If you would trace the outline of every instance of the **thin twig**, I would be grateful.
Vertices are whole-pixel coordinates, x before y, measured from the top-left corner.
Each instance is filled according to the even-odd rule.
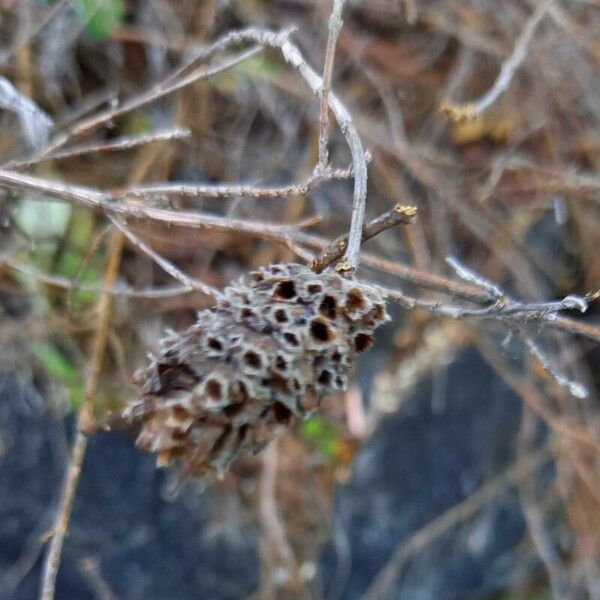
[[[260,482],[260,501],[259,506],[261,526],[268,557],[276,563],[276,567],[285,570],[287,583],[294,579],[297,568],[297,561],[286,537],[285,530],[279,516],[276,499],[276,483],[278,460],[277,444],[275,440],[263,452],[262,468]],[[268,587],[277,583],[269,580]]]
[[[589,393],[586,387],[582,384],[569,378],[560,372],[551,362],[537,343],[527,332],[523,326],[518,326],[518,330],[526,346],[530,353],[537,361],[545,372],[562,387],[566,388],[573,397],[580,399],[584,399],[589,397]]]
[[[92,589],[97,600],[119,600],[102,575],[97,559],[92,557],[87,557],[79,560],[78,565],[80,571],[87,581]]]
[[[176,91],[198,81],[213,77],[249,59],[260,51],[260,47],[253,47],[212,67],[200,68],[180,79],[172,81],[170,77],[156,85],[146,92],[131,99],[116,107],[112,107],[108,109],[79,122],[70,129],[53,140],[41,153],[35,160],[53,153],[59,148],[63,146],[72,138],[88,132],[131,111],[138,109]]]
[[[114,139],[108,142],[89,144],[76,145],[57,152],[48,154],[35,158],[19,161],[14,161],[6,164],[7,168],[17,168],[28,167],[41,162],[51,160],[56,160],[97,153],[121,151],[130,149],[153,142],[188,138],[191,134],[190,129],[176,128],[144,134],[125,136]]]
[[[8,254],[0,254],[0,265],[3,265],[13,270],[24,274],[47,285],[71,291],[81,291],[97,293],[104,293],[116,296],[135,298],[154,299],[167,298],[189,293],[194,289],[188,285],[157,288],[144,288],[137,290],[125,285],[118,284],[111,287],[107,287],[75,281],[66,277],[41,272],[27,264],[23,264],[16,260]]]
[[[548,406],[548,401],[546,397],[531,380],[531,378],[515,371],[511,366],[498,348],[497,344],[486,340],[484,336],[473,336],[473,341],[481,354],[495,372],[517,395],[521,397],[529,409],[542,418],[547,425],[556,433],[573,442],[577,442],[596,454],[600,452],[600,441],[595,434],[579,426],[570,419],[565,418],[565,414],[559,414]]]
[[[64,540],[68,529],[71,512],[80,476],[88,440],[86,431],[94,420],[93,409],[98,380],[109,338],[112,307],[112,296],[108,293],[103,293],[98,302],[98,319],[92,344],[90,360],[85,380],[84,397],[77,418],[77,427],[71,456],[69,462],[50,544],[44,566],[40,600],[54,600],[56,581]],[[124,235],[119,230],[112,230],[107,251],[107,261],[104,273],[103,286],[110,288],[118,278],[125,239]],[[151,156],[143,159],[133,172],[131,178],[134,183],[143,178],[156,153]]]
[[[108,337],[112,302],[111,294],[103,293],[98,303],[98,322],[92,348],[90,363],[86,377],[84,398],[77,419],[77,427],[73,447],[68,465],[51,539],[44,565],[40,600],[54,600],[56,581],[64,541],[67,531],[87,445],[88,438],[83,432],[87,422],[93,420],[93,407],[98,377],[100,372]],[[104,286],[111,287],[117,279],[123,245],[123,236],[116,231],[111,237],[108,253],[108,259],[104,276]]]
[[[344,256],[344,260],[337,265],[338,271],[349,276],[355,271],[359,261],[360,248],[365,211],[367,188],[367,157],[350,113],[336,96],[330,92],[328,96],[328,103],[345,138],[350,150],[354,172],[354,185],[352,215],[347,249]],[[321,78],[306,61],[298,48],[289,39],[289,31],[278,34],[269,31],[246,29],[246,35],[258,43],[281,49],[284,60],[294,68],[301,76],[314,94],[318,96],[323,83]]]
[[[313,173],[304,183],[275,187],[262,187],[249,184],[230,185],[226,184],[199,184],[171,183],[146,184],[135,186],[114,192],[117,198],[135,197],[166,196],[198,197],[217,198],[235,196],[254,198],[274,198],[298,195],[303,196],[307,194],[314,188],[324,183],[335,180],[346,179],[353,176],[353,169],[345,169],[327,170],[317,173]]]
[[[509,299],[506,304],[502,303],[496,303],[482,308],[463,305],[449,304],[439,300],[420,299],[410,296],[399,290],[394,290],[380,286],[376,286],[386,298],[409,310],[420,309],[437,315],[460,320],[466,319],[473,320],[498,320],[510,326],[520,325],[530,323],[538,323],[557,330],[567,331],[580,334],[595,340],[600,340],[600,331],[595,327],[588,325],[586,329],[580,328],[580,324],[575,321],[557,315],[555,311],[574,308],[568,297],[561,301],[545,303],[527,303]]]
[[[452,121],[457,122],[462,122],[474,119],[495,102],[498,98],[509,86],[516,72],[526,58],[529,45],[537,29],[548,10],[554,0],[543,0],[537,4],[536,8],[518,37],[511,55],[502,63],[499,74],[491,88],[482,96],[474,102],[459,105],[448,102],[444,103],[440,106],[440,111]]]
[[[362,242],[369,240],[385,230],[400,224],[411,224],[416,216],[417,210],[415,207],[411,207],[398,204],[392,209],[383,214],[366,224],[363,231]],[[342,235],[332,242],[314,258],[310,266],[313,271],[320,273],[331,264],[343,256],[348,244],[348,235]]]
[[[320,94],[319,137],[319,151],[318,168],[321,170],[326,169],[329,161],[329,106],[328,102],[332,79],[335,56],[336,44],[343,24],[342,20],[342,16],[345,0],[333,0],[333,6],[329,21],[329,31],[324,64],[322,82]]]
[[[278,239],[282,242],[282,232],[284,241],[288,234],[295,229],[314,225],[321,217],[313,217],[295,224],[260,223],[240,220],[195,212],[186,212],[167,210],[144,205],[138,202],[132,203],[118,203],[112,195],[95,189],[52,181],[16,172],[0,169],[0,185],[17,189],[34,191],[50,195],[91,208],[102,210],[105,214],[138,219],[148,218],[166,223],[192,227],[197,227],[216,231],[245,233],[268,239]]]
[[[217,299],[222,296],[221,292],[214,288],[194,278],[188,276],[169,261],[156,252],[138,237],[121,221],[117,218],[109,216],[111,221],[131,243],[147,255],[166,272],[185,286],[190,290],[193,289],[201,293]]]
[[[471,270],[452,256],[446,257],[446,262],[455,272],[460,278],[467,282],[477,286],[488,293],[491,300],[501,300],[504,296],[504,294],[500,288],[494,283]]]

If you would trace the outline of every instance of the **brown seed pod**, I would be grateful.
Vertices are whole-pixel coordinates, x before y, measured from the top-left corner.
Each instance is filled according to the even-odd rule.
[[[162,467],[180,458],[183,462],[182,477],[222,474],[240,451],[258,452],[282,429],[298,418],[305,418],[317,409],[322,398],[332,392],[345,390],[357,355],[372,345],[374,329],[389,319],[381,293],[370,286],[346,279],[331,270],[318,275],[298,264],[277,264],[256,271],[226,289],[213,308],[200,312],[196,323],[181,335],[172,334],[162,340],[159,357],[136,375],[142,395],[126,407],[122,417],[141,428],[136,444],[142,450],[157,453],[157,464]]]

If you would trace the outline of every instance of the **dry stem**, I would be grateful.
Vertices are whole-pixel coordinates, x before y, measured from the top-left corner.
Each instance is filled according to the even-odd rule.
[[[93,406],[97,383],[108,339],[112,300],[111,294],[103,293],[98,303],[98,324],[93,342],[90,362],[86,378],[84,399],[78,414],[75,440],[68,465],[51,539],[44,566],[40,600],[53,600],[55,592],[56,579],[60,562],[62,549],[67,531],[87,445],[88,438],[83,432],[87,423],[93,420]],[[114,232],[110,240],[107,263],[104,276],[104,287],[111,287],[117,279],[123,245],[123,237],[120,232]]]
[[[221,292],[214,288],[200,281],[185,274],[172,263],[153,250],[153,249],[141,240],[122,222],[117,218],[109,216],[111,221],[131,243],[152,259],[158,265],[166,272],[185,286],[188,291],[195,290],[201,293],[217,299],[221,297]]]
[[[329,20],[329,32],[323,71],[322,83],[320,93],[319,137],[319,156],[318,169],[322,170],[326,169],[329,161],[329,108],[328,101],[332,79],[336,45],[343,24],[342,19],[342,14],[345,0],[334,0],[333,7]]]
[[[284,569],[287,577],[286,583],[293,581],[297,570],[296,559],[286,537],[285,531],[279,516],[276,503],[276,483],[278,459],[277,444],[275,440],[263,451],[263,466],[260,481],[260,515],[262,531],[264,536],[264,550],[274,564],[274,569]],[[270,588],[278,583],[268,580],[266,587]]]
[[[385,230],[400,224],[412,224],[418,210],[414,207],[405,206],[398,204],[392,209],[374,219],[365,225],[362,237],[362,242],[369,240]],[[341,258],[347,248],[348,242],[348,235],[344,235],[339,237],[317,255],[311,263],[311,269],[317,273],[320,273],[331,264]]]
[[[510,56],[502,63],[500,71],[492,87],[482,96],[474,102],[457,105],[449,102],[443,103],[440,107],[440,112],[454,122],[462,122],[473,120],[496,101],[499,97],[509,86],[516,72],[526,58],[529,45],[540,23],[554,0],[544,0],[539,2],[534,12],[521,32]]]

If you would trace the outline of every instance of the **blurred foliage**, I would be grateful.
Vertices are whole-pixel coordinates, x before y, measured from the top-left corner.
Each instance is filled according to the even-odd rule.
[[[69,395],[69,402],[71,410],[77,410],[82,402],[84,393],[83,386],[83,378],[80,371],[55,345],[50,342],[44,341],[31,341],[30,348],[33,355],[50,377],[58,381],[64,385]]]
[[[93,215],[87,211],[76,210],[67,233],[62,245],[62,250],[58,256],[54,270],[56,274],[84,284],[99,284],[102,276],[102,257],[97,254],[88,257],[90,241],[94,232],[95,223]],[[97,292],[75,289],[72,294],[70,299],[75,308],[83,308],[96,300],[98,296]]]
[[[23,233],[34,242],[56,238],[62,236],[66,231],[72,212],[72,206],[66,202],[55,200],[49,197],[38,197],[34,198],[24,197],[16,206],[13,212],[13,220]]]
[[[336,459],[338,453],[339,439],[339,432],[334,426],[317,416],[312,416],[301,424],[301,433],[304,438],[312,443],[317,450],[324,456],[331,460]]]
[[[124,16],[124,7],[123,0],[79,0],[77,4],[78,12],[82,21],[85,23],[86,32],[92,37],[99,40],[106,39],[114,30],[122,25]]]
[[[150,133],[151,128],[151,120],[148,115],[140,113],[134,113],[127,116],[121,128],[122,134],[127,135]]]
[[[13,212],[13,221],[30,243],[29,263],[40,270],[71,279],[74,283],[96,284],[100,281],[103,258],[99,255],[87,256],[91,238],[95,227],[95,220],[93,214],[83,209],[73,207],[67,203],[44,197],[45,198],[25,198],[20,201]],[[93,291],[75,289],[70,296],[70,301],[75,308],[83,308],[97,299],[97,293]],[[43,286],[29,276],[21,273],[17,276],[25,289],[36,293],[39,300]]]

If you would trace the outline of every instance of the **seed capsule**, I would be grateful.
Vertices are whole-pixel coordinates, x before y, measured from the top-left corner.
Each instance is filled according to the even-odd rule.
[[[276,264],[251,273],[226,289],[213,308],[199,312],[197,322],[181,335],[171,333],[162,342],[159,356],[137,375],[142,395],[126,407],[123,416],[141,429],[136,443],[141,450],[157,453],[157,464],[161,466],[182,460],[182,477],[222,474],[240,451],[257,453],[281,430],[299,418],[305,418],[317,409],[322,398],[328,394],[346,389],[357,355],[372,345],[374,330],[388,319],[383,297],[374,287],[343,278],[332,270],[317,275],[306,267],[296,264]]]

